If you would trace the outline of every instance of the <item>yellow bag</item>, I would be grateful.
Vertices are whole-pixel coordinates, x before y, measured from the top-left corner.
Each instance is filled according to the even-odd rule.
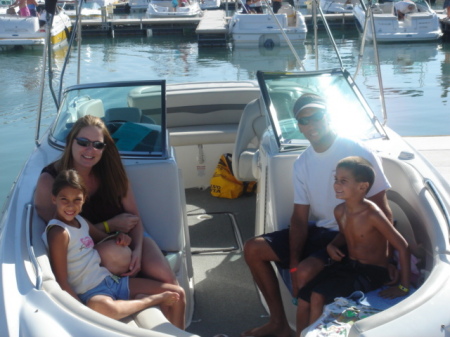
[[[216,197],[232,199],[237,198],[244,193],[252,193],[256,185],[256,182],[252,182],[248,183],[237,180],[234,176],[232,170],[231,157],[233,156],[229,153],[222,155],[212,177],[210,181],[211,189],[211,195]]]

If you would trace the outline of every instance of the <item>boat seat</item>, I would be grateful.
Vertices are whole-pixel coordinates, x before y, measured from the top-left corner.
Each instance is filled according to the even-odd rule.
[[[87,99],[77,102],[77,104],[80,103],[76,108],[78,118],[85,117],[83,116],[90,115],[102,118],[106,115],[105,114],[104,106],[102,100],[98,99],[94,99],[86,98]]]
[[[107,123],[113,121],[125,121],[129,122],[140,123],[141,121],[142,112],[139,108],[131,107],[119,107],[117,108],[110,108],[105,111],[105,122]]]
[[[229,144],[235,142],[238,125],[236,124],[217,124],[213,125],[203,125],[180,127],[174,127],[169,129],[170,135],[170,142],[171,146],[185,146],[203,144]]]
[[[393,2],[384,2],[386,3],[379,4],[379,8],[383,11],[381,12],[385,14],[390,14],[394,15],[394,6]]]
[[[233,159],[232,164],[233,172],[237,179],[243,181],[252,181],[257,180],[258,176],[257,164],[258,150],[259,142],[267,127],[267,122],[264,113],[265,108],[261,98],[258,98],[248,103],[243,112],[241,118],[238,128],[233,153]]]

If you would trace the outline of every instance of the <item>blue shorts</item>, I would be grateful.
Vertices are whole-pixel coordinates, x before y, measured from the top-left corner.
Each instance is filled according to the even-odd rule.
[[[450,7],[450,0],[445,0],[443,5],[443,9],[447,9],[445,8]]]
[[[308,234],[303,251],[299,257],[301,260],[310,256],[316,257],[323,260],[326,265],[329,260],[329,256],[326,250],[326,246],[330,243],[339,232],[337,231],[321,227],[316,227],[315,224],[310,223],[308,227]],[[289,234],[289,228],[261,235],[266,241],[278,257],[280,261],[275,261],[279,267],[285,269],[289,269],[290,265]]]
[[[99,285],[88,291],[82,294],[78,294],[78,296],[82,302],[86,305],[89,300],[94,296],[99,295],[109,296],[114,300],[129,300],[130,296],[129,285],[129,281],[128,277],[117,277],[107,276]]]

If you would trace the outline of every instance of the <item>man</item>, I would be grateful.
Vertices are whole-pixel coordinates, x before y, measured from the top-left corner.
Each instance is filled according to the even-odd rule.
[[[339,160],[349,156],[361,156],[372,164],[376,173],[376,180],[367,197],[380,207],[392,223],[392,213],[387,202],[386,190],[391,187],[383,173],[380,160],[362,144],[353,140],[340,137],[331,129],[325,101],[319,96],[312,94],[304,94],[295,103],[293,111],[298,123],[300,130],[312,145],[294,162],[294,207],[289,228],[250,239],[245,244],[244,255],[251,272],[269,307],[270,319],[268,324],[243,332],[241,336],[257,336],[273,335],[279,337],[286,337],[292,334],[286,318],[275,272],[269,262],[274,261],[282,268],[289,269],[292,281],[293,297],[297,297],[298,290],[304,286],[323,269],[328,260],[326,245],[338,234],[338,227],[334,217],[334,207],[342,201],[336,200],[333,188],[335,168]],[[316,224],[310,224],[308,219],[314,219]]]

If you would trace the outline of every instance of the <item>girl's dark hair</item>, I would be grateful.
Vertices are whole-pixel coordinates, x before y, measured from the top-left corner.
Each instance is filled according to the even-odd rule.
[[[374,182],[375,178],[375,173],[373,168],[370,162],[365,159],[361,157],[355,156],[350,156],[352,157],[347,157],[339,161],[336,168],[344,168],[350,171],[354,177],[357,182],[368,182],[369,184],[366,194],[368,193]]]
[[[57,196],[60,191],[64,188],[69,187],[82,191],[84,197],[86,198],[87,194],[87,190],[82,179],[77,172],[77,171],[73,169],[68,170],[64,170],[59,173],[55,179],[53,184],[52,191],[53,196]]]

